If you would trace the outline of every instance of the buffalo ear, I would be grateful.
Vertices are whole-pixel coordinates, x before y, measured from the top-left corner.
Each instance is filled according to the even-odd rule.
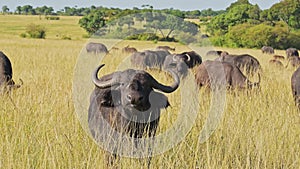
[[[102,92],[101,92],[99,97],[98,95],[98,104],[99,102],[101,106],[112,107],[114,107],[120,104],[120,92],[117,90],[113,90],[109,88],[107,89],[106,89]]]
[[[149,95],[149,101],[151,105],[151,107],[160,108],[160,109],[163,108],[168,108],[166,107],[170,106],[170,104],[167,97],[164,94],[152,91]]]

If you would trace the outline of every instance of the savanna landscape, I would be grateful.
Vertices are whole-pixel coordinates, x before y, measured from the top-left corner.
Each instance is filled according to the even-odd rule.
[[[130,67],[127,63],[129,53],[124,53],[120,50],[112,50],[100,59],[91,54],[86,54],[85,46],[88,41],[95,41],[103,43],[110,49],[114,47],[121,48],[129,45],[139,50],[152,49],[159,45],[168,45],[176,48],[176,52],[194,50],[201,55],[203,60],[214,59],[214,57],[206,57],[206,52],[211,49],[222,50],[236,54],[242,54],[246,53],[256,57],[262,66],[260,89],[227,91],[225,97],[219,102],[225,102],[224,112],[219,124],[208,140],[204,142],[199,142],[199,137],[210,111],[214,107],[210,90],[200,89],[193,85],[195,69],[191,70],[189,75],[175,93],[167,94],[171,107],[163,110],[159,125],[158,133],[162,133],[172,126],[177,120],[189,113],[192,108],[196,108],[196,117],[191,129],[183,140],[167,151],[153,157],[150,168],[293,168],[300,168],[300,114],[295,105],[291,90],[291,77],[296,68],[290,67],[277,67],[269,63],[272,55],[262,54],[261,50],[256,48],[236,48],[205,46],[189,46],[176,42],[94,39],[86,39],[86,31],[78,25],[81,16],[60,16],[60,20],[51,20],[41,19],[37,16],[27,15],[0,15],[0,42],[1,50],[11,59],[13,70],[13,78],[17,84],[21,78],[24,83],[21,88],[14,90],[8,95],[0,95],[0,124],[1,128],[0,141],[0,168],[106,168],[106,163],[104,157],[105,151],[94,142],[86,127],[87,111],[90,93],[93,89],[93,85],[90,81],[91,73],[97,65],[103,63],[107,64],[99,74],[104,75],[116,70]],[[25,32],[28,23],[43,25],[46,29],[46,39],[23,38],[19,35]],[[119,160],[117,164],[120,168],[147,168],[146,162],[135,158],[128,158],[124,157]],[[148,70],[156,79],[167,84],[173,82],[166,72],[155,70]],[[274,53],[285,56],[285,50],[276,49]],[[257,81],[257,76],[249,77],[251,81]],[[184,100],[186,95],[192,99],[196,100]],[[285,66],[288,61],[283,60]],[[195,105],[188,105],[197,101]]]

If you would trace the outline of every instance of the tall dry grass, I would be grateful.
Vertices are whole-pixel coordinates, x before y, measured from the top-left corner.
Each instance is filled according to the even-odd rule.
[[[85,131],[75,109],[72,92],[72,84],[79,81],[73,81],[77,69],[76,64],[77,58],[81,65],[99,64],[79,56],[86,41],[82,39],[68,41],[51,38],[43,40],[23,39],[6,32],[15,32],[4,25],[0,35],[1,50],[9,57],[13,65],[14,77],[16,83],[20,77],[24,81],[24,85],[19,89],[12,92],[10,96],[0,96],[0,168],[105,168],[104,152]],[[290,85],[290,80],[293,68],[278,68],[270,66],[268,62],[271,56],[261,54],[260,50],[250,49],[230,49],[218,48],[232,53],[248,53],[258,58],[261,63],[263,70],[261,86],[261,90],[248,92],[241,91],[227,92],[225,110],[221,122],[208,141],[199,143],[199,134],[202,129],[208,114],[212,97],[210,92],[203,90],[194,92],[199,99],[198,103],[199,109],[192,128],[181,142],[168,151],[153,158],[151,168],[288,168],[299,168],[300,136],[300,115],[293,103]],[[167,94],[172,106],[162,113],[159,129],[160,134],[164,132],[176,121],[179,116],[189,112],[178,113],[178,109],[185,108],[180,97],[182,88],[172,94]],[[112,72],[127,55],[119,51],[115,51],[103,59],[103,63],[107,64],[100,73],[101,75]],[[146,164],[137,159],[127,158],[122,158],[119,163],[120,168],[144,168]],[[151,48],[156,45],[150,42],[123,41],[114,45],[120,48],[128,44],[141,50],[145,48]],[[172,83],[163,71],[151,70],[151,74],[156,78],[165,83]],[[74,30],[74,37],[80,37],[80,29],[76,23],[64,25],[62,21],[60,28]],[[23,15],[21,20],[8,24],[12,27],[21,27],[29,19]],[[171,42],[170,46],[175,46],[178,52],[189,49],[185,47]],[[204,56],[208,48],[194,48],[197,52]],[[7,19],[0,15],[0,22]],[[53,30],[49,28],[49,35],[54,34]],[[251,81],[256,81],[258,77],[251,77]],[[279,54],[284,54],[284,51],[275,51]],[[84,109],[89,101],[85,100]],[[57,27],[56,23],[52,23],[52,27]],[[65,17],[69,20],[76,19]],[[91,65],[88,69],[94,69]],[[85,93],[87,98],[89,93]]]

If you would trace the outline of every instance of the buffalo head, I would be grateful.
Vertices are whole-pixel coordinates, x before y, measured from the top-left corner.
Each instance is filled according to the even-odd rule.
[[[97,74],[100,69],[105,65],[103,64],[98,67],[94,72],[92,76],[93,83],[100,89],[107,89],[106,92],[108,97],[102,97],[101,104],[105,106],[111,106],[116,107],[120,106],[121,108],[130,112],[139,111],[145,111],[149,109],[167,107],[169,104],[167,100],[167,97],[160,93],[154,91],[153,89],[159,90],[163,92],[170,93],[174,91],[178,88],[180,81],[177,75],[172,71],[170,71],[175,81],[171,86],[166,86],[160,83],[156,80],[148,73],[142,70],[126,69],[128,70],[115,72],[104,76],[99,79]]]
[[[172,70],[178,74],[180,76],[186,76],[188,71],[188,67],[187,63],[190,62],[191,59],[189,55],[187,54],[172,54],[167,56],[164,62],[164,69],[168,69]]]

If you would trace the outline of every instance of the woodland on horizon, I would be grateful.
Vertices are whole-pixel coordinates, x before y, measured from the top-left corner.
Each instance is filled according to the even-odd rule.
[[[140,8],[134,7],[131,9],[126,9],[90,6],[86,8],[68,7],[55,12],[53,8],[45,6],[34,8],[30,5],[19,6],[11,13],[7,6],[2,6],[2,14],[39,15],[45,15],[45,18],[54,20],[59,19],[59,16],[82,16],[78,24],[83,28],[91,35],[96,33],[99,28],[109,25],[115,25],[119,26],[114,32],[123,34],[123,36],[115,35],[113,31],[109,33],[112,38],[122,38],[142,40],[153,40],[178,41],[184,43],[198,42],[202,45],[206,43],[188,39],[196,35],[195,30],[188,30],[187,26],[192,24],[201,29],[201,34],[207,34],[211,43],[216,46],[243,48],[260,48],[265,45],[273,47],[277,49],[284,49],[291,47],[300,48],[300,0],[284,0],[274,4],[269,9],[261,10],[257,4],[253,5],[247,0],[237,0],[225,9],[216,11],[211,9],[186,11],[182,11],[178,9],[155,9],[149,5],[144,5]],[[185,40],[178,39],[171,34],[177,30],[188,32],[184,35],[177,35],[185,38]],[[135,28],[136,21],[145,21],[147,22],[145,28]],[[159,19],[152,13],[159,13],[174,16],[174,18],[158,16]],[[157,33],[148,35],[146,32],[150,28],[160,31]],[[139,37],[131,37],[133,31],[140,33]],[[156,24],[158,19],[163,24]],[[121,23],[119,18],[124,18]],[[175,19],[177,24],[172,24]],[[134,15],[134,18],[126,17]],[[143,16],[144,13],[148,13],[148,17],[146,14]]]

